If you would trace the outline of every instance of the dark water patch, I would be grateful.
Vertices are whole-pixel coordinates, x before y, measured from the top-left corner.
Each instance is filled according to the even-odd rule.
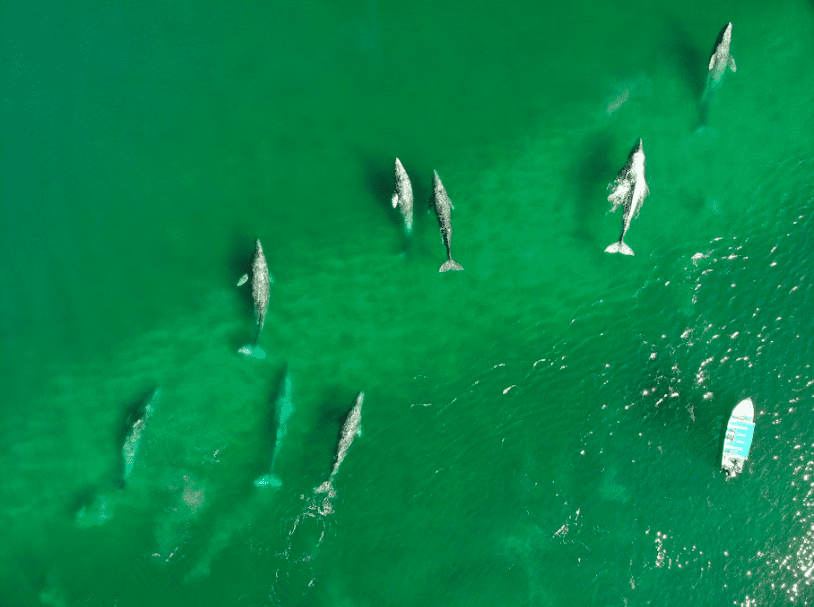
[[[665,50],[680,76],[688,87],[692,99],[699,101],[703,92],[706,78],[705,59],[697,39],[690,31],[682,18],[673,14],[666,24],[666,35]]]
[[[577,149],[572,180],[577,189],[575,205],[575,235],[580,239],[594,245],[598,242],[594,229],[602,217],[600,210],[605,207],[606,215],[608,210],[605,190],[614,177],[615,164],[611,154],[614,141],[610,129],[590,134]]]

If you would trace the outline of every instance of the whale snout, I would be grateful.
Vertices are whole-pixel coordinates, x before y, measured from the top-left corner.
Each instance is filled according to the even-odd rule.
[[[732,22],[728,22],[725,27],[723,33],[722,39],[727,45],[731,42],[732,28],[733,25]]]

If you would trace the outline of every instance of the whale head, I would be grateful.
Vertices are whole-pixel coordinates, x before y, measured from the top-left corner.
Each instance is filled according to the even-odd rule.
[[[406,172],[398,156],[395,160],[395,171],[397,179],[398,180],[402,178],[402,176],[406,176]]]
[[[731,42],[732,28],[732,22],[728,22],[724,29],[722,40],[724,45],[728,48]]]
[[[639,138],[633,148],[631,152],[629,161],[631,169],[636,175],[642,175],[643,173],[645,162],[645,155],[643,149],[643,143],[641,138]]]

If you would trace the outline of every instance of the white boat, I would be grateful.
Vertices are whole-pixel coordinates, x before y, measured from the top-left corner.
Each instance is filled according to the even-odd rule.
[[[744,464],[748,456],[752,441],[754,430],[754,406],[751,398],[747,398],[737,404],[733,410],[728,423],[724,444],[722,460],[722,470],[726,471],[730,479],[743,471]]]

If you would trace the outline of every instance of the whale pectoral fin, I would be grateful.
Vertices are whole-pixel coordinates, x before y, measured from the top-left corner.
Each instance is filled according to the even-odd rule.
[[[730,68],[733,72],[737,72],[736,64],[734,59],[730,54],[728,64]]]
[[[610,213],[614,212],[621,206],[623,206],[625,198],[629,189],[630,188],[625,187],[623,188],[620,184],[608,197],[608,202],[612,203],[612,208],[607,212]]]
[[[397,192],[393,192],[395,193],[392,196],[391,202],[393,208],[397,208],[398,204],[399,197]]]
[[[715,56],[714,52],[712,56],[711,56],[708,69],[711,71],[713,69],[715,60]]]

